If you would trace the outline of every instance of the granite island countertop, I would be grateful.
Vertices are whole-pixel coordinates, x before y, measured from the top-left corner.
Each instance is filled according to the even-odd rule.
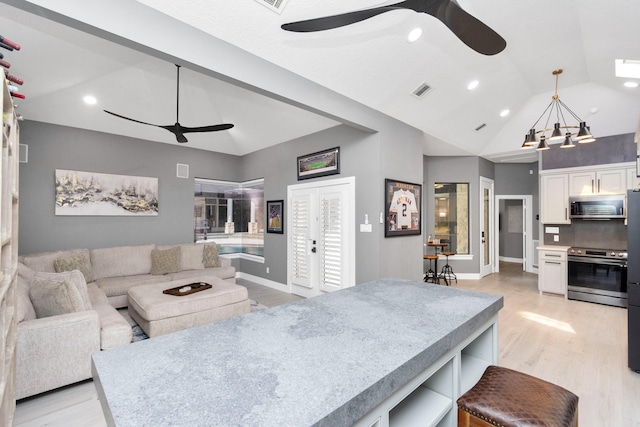
[[[351,425],[491,319],[503,307],[503,298],[499,296],[398,279],[382,279],[320,296],[100,352],[93,354],[93,375],[108,424],[122,427],[167,426],[328,426],[335,427]]]

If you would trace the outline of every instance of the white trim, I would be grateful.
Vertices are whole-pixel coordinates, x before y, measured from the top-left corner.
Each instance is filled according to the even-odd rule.
[[[499,256],[499,260],[505,262],[515,263],[519,263],[521,264],[525,261],[521,258],[515,258]]]
[[[265,264],[265,260],[264,257],[243,253],[233,253],[229,254],[221,254],[220,257],[222,257],[230,259],[242,259],[254,262],[261,263]]]
[[[493,179],[481,176],[479,184],[479,212],[480,216],[484,221],[480,221],[479,225],[481,231],[484,227],[485,221],[489,226],[489,230],[485,230],[486,234],[485,243],[488,239],[489,245],[489,261],[484,259],[484,255],[482,237],[478,232],[479,246],[479,276],[483,277],[498,271],[495,267],[498,265],[496,252],[495,226],[492,218],[496,217],[495,206],[495,183]],[[484,189],[489,188],[489,218],[484,218]],[[488,267],[482,265],[488,261]],[[491,271],[486,272],[487,269]]]
[[[558,173],[566,173],[581,172],[586,171],[591,172],[595,170],[614,169],[636,168],[636,162],[622,162],[620,163],[600,164],[596,165],[586,166],[573,167],[539,170],[539,175],[553,174]]]
[[[260,277],[241,272],[237,272],[235,277],[253,282],[264,286],[284,292],[290,293],[287,288],[287,285]]]
[[[494,222],[495,220],[493,239],[495,243],[494,249],[496,253],[494,271],[499,273],[499,204],[501,200],[522,200],[525,213],[523,218],[524,224],[523,255],[524,253],[523,271],[534,273],[537,272],[534,262],[534,238],[532,230],[533,228],[533,195],[495,195]]]

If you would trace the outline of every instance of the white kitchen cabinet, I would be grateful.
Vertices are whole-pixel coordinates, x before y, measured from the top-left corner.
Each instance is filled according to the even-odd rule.
[[[567,224],[571,223],[568,210],[569,205],[568,202],[568,174],[563,173],[559,174],[541,175],[540,212],[541,213],[540,222],[544,224]]]
[[[538,289],[540,293],[548,293],[559,294],[567,296],[567,281],[568,277],[567,266],[567,253],[568,247],[562,246],[544,246],[538,247],[539,253]]]
[[[569,174],[569,195],[573,196],[599,194],[622,194],[626,192],[627,186],[627,178],[625,169],[604,169],[594,171],[574,172]]]
[[[634,168],[627,168],[626,171],[626,176],[627,174],[626,181],[627,189],[629,190],[633,189],[640,188],[640,177],[637,177],[637,170],[634,166]]]

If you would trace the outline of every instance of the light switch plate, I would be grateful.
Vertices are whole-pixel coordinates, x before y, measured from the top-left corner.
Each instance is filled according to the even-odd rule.
[[[360,232],[372,232],[372,224],[360,224]]]

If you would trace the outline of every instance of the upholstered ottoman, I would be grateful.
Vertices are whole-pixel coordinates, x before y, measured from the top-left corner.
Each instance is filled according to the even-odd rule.
[[[148,284],[131,287],[128,291],[128,311],[131,316],[149,337],[154,337],[213,322],[250,312],[250,303],[246,288],[223,280],[210,277],[205,279],[193,278],[172,281],[165,283]],[[202,282],[210,284],[212,288],[186,295],[177,296],[164,294],[163,290],[170,288],[186,286],[195,282]]]

